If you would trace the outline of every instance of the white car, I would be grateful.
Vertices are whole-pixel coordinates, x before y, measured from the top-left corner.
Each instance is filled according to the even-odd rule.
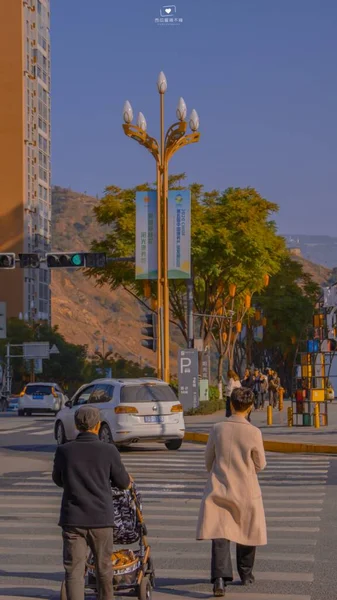
[[[65,408],[58,413],[55,424],[55,438],[59,446],[76,438],[78,434],[74,421],[75,412],[81,405],[91,405],[96,407],[100,410],[101,418],[101,425],[99,436],[102,441],[109,443],[114,443],[118,446],[126,446],[139,442],[164,442],[168,450],[178,450],[182,443],[185,432],[183,409],[175,394],[168,384],[159,379],[142,378],[138,379],[100,379],[81,387],[71,400],[67,402]]]
[[[18,401],[18,416],[28,416],[34,413],[52,413],[55,415],[63,408],[68,400],[59,386],[55,383],[42,383],[28,383],[19,396]]]

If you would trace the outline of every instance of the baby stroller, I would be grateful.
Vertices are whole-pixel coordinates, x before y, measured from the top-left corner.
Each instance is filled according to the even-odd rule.
[[[125,591],[128,595],[133,592],[139,600],[152,600],[152,590],[155,584],[155,573],[151,555],[151,549],[147,542],[147,531],[142,514],[142,499],[134,483],[130,490],[121,490],[112,487],[114,510],[114,525],[113,529],[114,545],[129,545],[139,542],[137,550],[125,549],[115,551],[111,557],[113,565],[113,575],[114,591],[121,593]],[[85,593],[98,595],[95,571],[95,558],[90,551],[87,562],[85,576]],[[65,581],[62,582],[60,600],[67,600]]]

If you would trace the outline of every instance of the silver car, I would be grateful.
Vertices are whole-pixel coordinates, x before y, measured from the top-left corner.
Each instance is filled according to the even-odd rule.
[[[65,405],[68,399],[63,392],[57,383],[37,383],[28,383],[18,398],[18,416],[32,415],[34,413],[50,413],[56,415]]]

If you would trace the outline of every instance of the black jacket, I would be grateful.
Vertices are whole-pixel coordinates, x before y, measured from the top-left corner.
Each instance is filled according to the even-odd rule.
[[[59,524],[63,527],[71,526],[86,528],[96,528],[111,527],[113,523],[113,507],[111,485],[125,490],[130,484],[130,479],[121,460],[119,453],[115,446],[101,442],[95,434],[89,433],[80,433],[75,440],[57,448],[54,460],[54,465],[52,477],[55,484],[64,489]]]
[[[250,376],[244,378],[241,382],[242,387],[253,389],[254,385],[254,379],[252,375],[248,375]]]

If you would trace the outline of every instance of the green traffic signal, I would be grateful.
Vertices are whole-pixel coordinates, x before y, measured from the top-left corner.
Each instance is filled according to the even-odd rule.
[[[79,254],[74,254],[71,258],[71,263],[75,266],[79,267],[83,265],[83,255]]]

